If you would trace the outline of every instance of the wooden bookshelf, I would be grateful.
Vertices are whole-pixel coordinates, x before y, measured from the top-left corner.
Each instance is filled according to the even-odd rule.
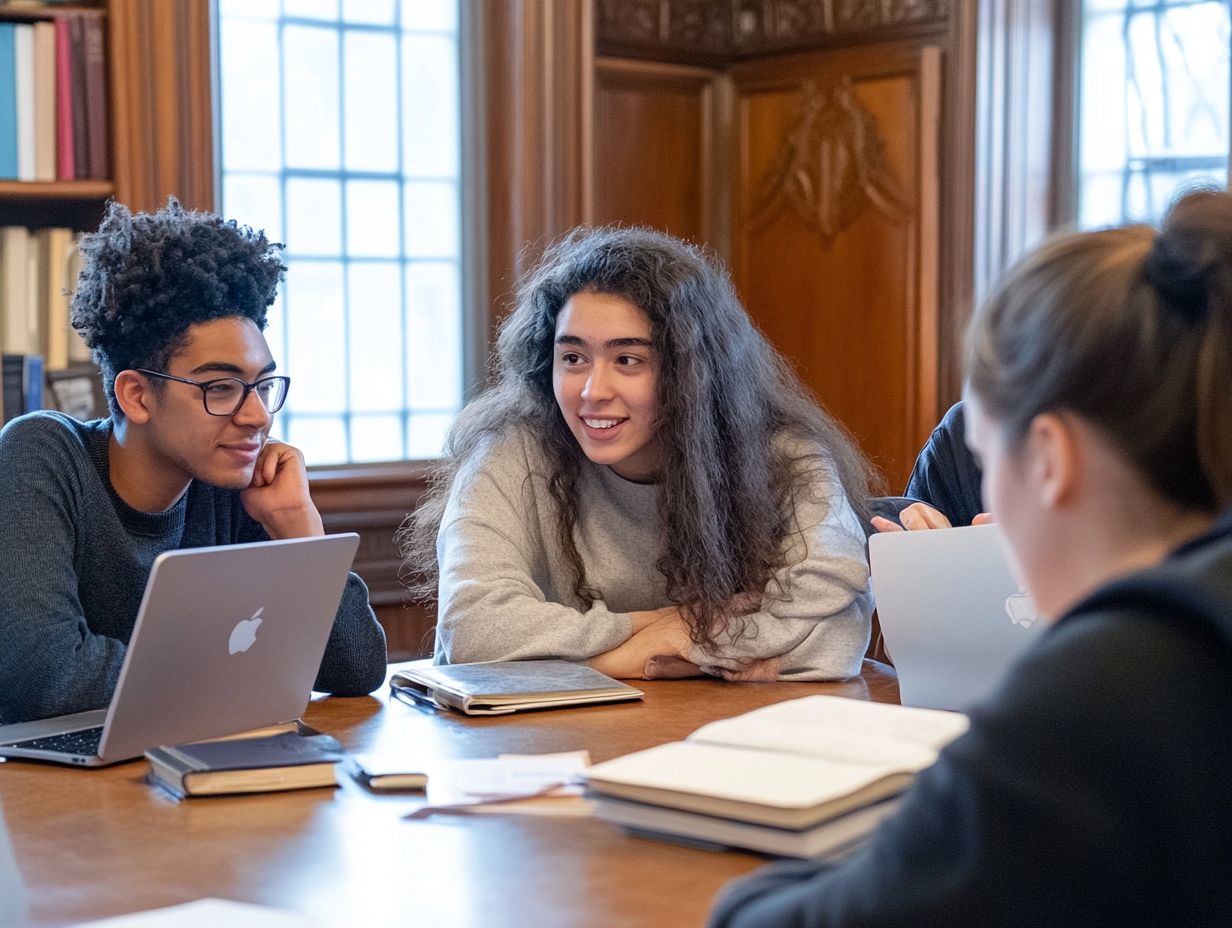
[[[186,207],[213,210],[213,109],[211,95],[210,0],[108,0],[12,5],[0,1],[0,23],[33,24],[70,17],[102,24],[104,70],[87,72],[91,91],[105,95],[106,162],[94,161],[101,177],[38,181],[0,180],[0,227],[23,227],[32,231],[62,229],[86,232],[96,229],[111,198],[138,210],[154,210],[175,194]],[[0,347],[11,353],[31,353],[28,334],[36,327],[13,323],[8,306],[27,306],[36,286],[41,314],[40,349],[58,358],[46,334],[64,328],[63,311],[46,294],[52,282],[36,273],[28,281],[0,280],[0,300],[8,326],[0,336]],[[41,258],[48,239],[39,237],[37,245],[16,245],[7,237],[15,255],[35,246]],[[6,268],[21,260],[0,254]],[[92,121],[85,131],[100,127]]]
[[[112,179],[90,179],[39,181],[0,180],[0,226],[18,225],[33,228],[60,226],[83,230],[93,229],[101,218],[106,201],[116,193]],[[84,16],[103,17],[107,15],[106,2],[97,3],[39,4],[8,5],[0,1],[0,22],[35,23],[52,20],[64,16]],[[113,101],[108,100],[108,148],[114,152],[114,124]],[[107,58],[112,54],[109,40],[105,45]],[[109,86],[105,92],[111,97]]]
[[[110,178],[46,182],[0,180],[0,225],[23,225],[33,228],[67,226],[83,231],[95,229],[110,197],[138,210],[155,210],[174,194],[186,207],[209,210],[215,207],[213,185],[213,103],[211,93],[210,0],[106,0],[12,6],[0,1],[0,22],[37,22],[67,15],[105,17]]]
[[[13,6],[0,2],[0,20],[20,22],[35,22],[52,18],[57,15],[68,14],[100,14],[106,12],[102,3],[92,5],[82,4],[55,4],[25,5]]]
[[[0,201],[25,200],[63,200],[67,201],[104,199],[114,194],[114,184],[109,180],[85,180],[41,182],[2,180],[0,184]]]

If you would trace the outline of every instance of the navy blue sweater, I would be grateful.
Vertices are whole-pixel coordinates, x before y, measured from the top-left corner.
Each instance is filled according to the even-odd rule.
[[[144,513],[127,506],[112,489],[107,462],[111,423],[108,419],[82,423],[56,412],[39,412],[13,420],[0,433],[0,525],[5,549],[0,560],[0,723],[11,723],[106,706],[112,694],[155,556],[167,550],[266,540],[265,530],[245,513],[237,491],[223,490],[194,481],[184,495],[166,512]],[[382,683],[386,659],[384,635],[370,607],[365,585],[354,573],[349,577],[316,683],[317,689],[340,694],[366,694]]]
[[[984,511],[981,493],[981,472],[965,443],[963,403],[953,405],[934,430],[918,457],[905,492],[906,496],[928,503],[946,515],[954,526],[970,525],[974,517]]]
[[[712,925],[730,928],[861,925],[1232,925],[1232,640],[1232,512],[1212,533],[1183,547],[1161,565],[1105,586],[1064,616],[1015,667],[994,696],[972,714],[970,731],[947,748],[906,794],[901,811],[877,830],[866,847],[838,866],[806,861],[774,865],[729,888],[713,914]]]

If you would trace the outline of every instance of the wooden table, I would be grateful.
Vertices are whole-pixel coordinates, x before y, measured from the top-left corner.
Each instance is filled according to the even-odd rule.
[[[763,862],[756,855],[707,851],[633,837],[598,819],[515,815],[441,816],[406,822],[400,816],[423,801],[407,796],[374,796],[347,777],[339,789],[174,801],[144,783],[145,761],[94,770],[11,762],[0,764],[0,797],[32,901],[36,926],[67,924],[214,896],[295,910],[336,926],[482,926],[693,925],[701,923],[719,887]],[[304,716],[309,724],[335,735],[351,750],[414,748],[427,769],[454,758],[588,749],[595,762],[685,736],[704,722],[814,692],[897,702],[897,679],[885,666],[867,660],[861,677],[835,684],[731,684],[710,680],[647,682],[644,702],[476,719],[449,713],[431,714],[379,696],[314,700]]]

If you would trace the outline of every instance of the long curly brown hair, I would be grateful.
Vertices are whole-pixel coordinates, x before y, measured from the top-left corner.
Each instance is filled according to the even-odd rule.
[[[873,472],[843,428],[821,408],[748,318],[721,263],[696,247],[647,228],[578,228],[549,248],[540,263],[520,284],[515,308],[500,326],[491,387],[464,409],[453,426],[427,496],[398,532],[405,561],[404,580],[416,597],[435,597],[438,575],[436,537],[455,475],[485,440],[521,426],[538,437],[549,466],[549,488],[558,509],[558,539],[573,567],[575,593],[588,605],[601,596],[591,588],[573,537],[580,503],[575,489],[583,456],[557,405],[551,385],[556,318],[571,295],[587,291],[619,296],[639,307],[648,317],[660,363],[656,391],[662,462],[658,497],[665,544],[658,566],[671,601],[681,606],[694,642],[713,646],[719,633],[734,640],[744,633],[744,624],[731,615],[730,604],[739,593],[762,594],[775,571],[785,563],[784,539],[791,526],[793,503],[819,469],[836,478],[857,514],[864,518]],[[811,449],[795,456],[784,449],[788,445]]]

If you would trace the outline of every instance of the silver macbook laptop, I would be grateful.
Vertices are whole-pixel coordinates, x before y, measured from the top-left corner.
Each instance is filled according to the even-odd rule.
[[[218,737],[293,720],[303,712],[319,667],[358,542],[358,534],[346,534],[171,551],[160,555],[154,562],[110,706],[105,709],[0,727],[0,756],[30,758],[86,766],[100,766],[140,756],[149,747]]]
[[[873,534],[869,540],[869,553],[877,612],[887,650],[898,672],[901,702],[905,705],[962,710],[991,692],[1016,658],[1025,651],[1046,627],[1029,595],[1016,583],[1005,555],[999,530],[994,524],[956,528]]]

